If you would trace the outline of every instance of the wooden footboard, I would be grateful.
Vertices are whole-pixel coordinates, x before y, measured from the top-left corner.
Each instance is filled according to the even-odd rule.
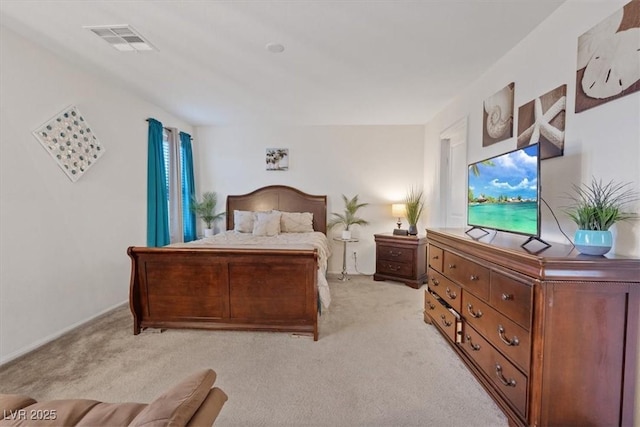
[[[311,334],[318,340],[317,314],[318,300],[317,283],[318,255],[315,249],[300,248],[282,249],[170,248],[129,247],[127,252],[132,261],[130,292],[130,308],[134,319],[133,332],[138,335],[143,328],[183,328],[277,331]]]

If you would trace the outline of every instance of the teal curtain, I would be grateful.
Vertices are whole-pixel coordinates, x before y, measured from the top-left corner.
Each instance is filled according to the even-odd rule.
[[[170,243],[168,201],[168,190],[166,186],[167,178],[167,172],[165,168],[163,146],[163,126],[159,121],[150,118],[148,132],[148,168],[147,191],[147,246],[152,247],[164,246]]]
[[[181,175],[182,208],[183,216],[183,232],[184,242],[196,240],[196,215],[191,209],[191,202],[195,197],[194,173],[193,166],[193,160],[191,138],[189,134],[180,131],[179,135],[180,139]]]

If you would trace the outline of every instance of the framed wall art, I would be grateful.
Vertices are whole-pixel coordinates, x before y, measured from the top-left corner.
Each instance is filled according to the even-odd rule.
[[[483,148],[509,138],[513,136],[514,95],[515,83],[511,83],[495,94],[484,101],[483,110]]]
[[[289,150],[286,148],[266,148],[266,171],[287,171],[289,167]]]

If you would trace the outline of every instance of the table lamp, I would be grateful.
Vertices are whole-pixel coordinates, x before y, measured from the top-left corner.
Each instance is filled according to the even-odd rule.
[[[402,221],[401,223],[401,218],[406,216],[406,204],[392,204],[392,215],[398,218],[398,223],[397,221],[398,228],[394,230],[393,235],[408,235],[408,231],[401,229]]]

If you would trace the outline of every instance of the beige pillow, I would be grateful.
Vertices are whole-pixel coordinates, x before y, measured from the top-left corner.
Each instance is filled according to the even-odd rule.
[[[253,235],[260,236],[274,236],[280,234],[280,229],[281,213],[277,211],[273,211],[271,212],[256,212],[255,217],[253,231]]]
[[[310,212],[281,212],[281,232],[286,233],[294,233],[313,232],[313,214]]]
[[[234,210],[234,229],[236,232],[247,233],[252,233],[254,226],[254,221],[255,213],[252,211],[246,211]]]

